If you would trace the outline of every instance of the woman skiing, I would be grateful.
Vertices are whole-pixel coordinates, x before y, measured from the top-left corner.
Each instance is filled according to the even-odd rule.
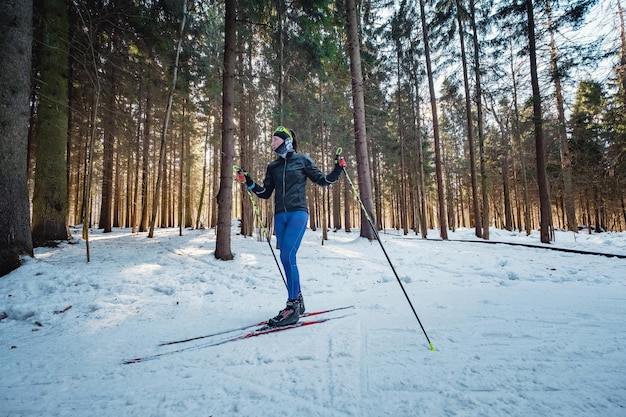
[[[346,164],[344,157],[336,156],[335,167],[331,173],[323,174],[308,155],[298,153],[294,132],[280,125],[273,133],[271,144],[272,149],[278,156],[275,160],[268,164],[263,184],[258,184],[243,170],[238,171],[238,181],[244,184],[260,198],[267,199],[274,193],[274,227],[280,251],[280,258],[285,272],[288,296],[286,307],[267,322],[271,326],[284,326],[296,323],[304,312],[305,308],[301,291],[299,273],[296,261],[296,256],[308,222],[308,207],[306,199],[306,178],[321,186],[330,186],[338,180]]]

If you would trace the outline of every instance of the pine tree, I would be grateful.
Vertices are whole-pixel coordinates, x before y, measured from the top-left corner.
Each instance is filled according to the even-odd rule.
[[[32,1],[25,0],[16,2],[0,2],[0,108],[12,110],[0,112],[0,214],[0,277],[20,266],[20,256],[34,256],[31,238],[27,180],[27,141],[28,135],[30,76],[32,38],[31,34],[32,20]]]
[[[446,211],[445,204],[445,192],[443,184],[443,172],[440,141],[438,120],[437,101],[434,86],[434,78],[430,53],[430,43],[428,26],[426,21],[425,0],[419,0],[422,26],[422,38],[424,43],[424,47],[427,70],[430,100],[432,116],[433,130],[433,137],[435,152],[435,164],[438,199],[438,215],[439,219],[440,235],[442,239],[448,240],[447,229]]]
[[[534,19],[534,10],[532,0],[526,0],[526,10],[528,18],[528,40],[532,90],[533,116],[537,170],[537,179],[539,191],[540,211],[540,239],[542,243],[550,243],[550,226],[552,225],[550,200],[546,169],[542,110],[541,106],[542,102],[537,71],[536,45]]]
[[[222,260],[232,260],[233,256],[231,248],[231,221],[234,149],[234,94],[236,50],[236,0],[226,0],[224,58],[223,89],[222,114],[222,150],[220,180],[220,188],[217,196],[218,210],[218,218],[215,257]]]
[[[48,0],[40,3],[41,9],[36,9],[40,15],[42,28],[41,45],[39,56],[40,75],[39,92],[39,101],[36,125],[36,164],[34,184],[32,230],[33,241],[39,244],[54,240],[63,240],[69,238],[68,217],[67,169],[66,159],[68,130],[68,39],[69,27],[68,0]]]
[[[365,107],[363,85],[363,77],[361,65],[360,46],[358,27],[358,17],[355,0],[346,0],[346,9],[348,22],[347,29],[352,81],[352,91],[354,118],[354,130],[360,197],[365,209],[373,219],[373,204],[368,147],[365,120]],[[367,221],[362,212],[361,221],[361,236],[373,241],[374,237],[374,231],[367,227]]]

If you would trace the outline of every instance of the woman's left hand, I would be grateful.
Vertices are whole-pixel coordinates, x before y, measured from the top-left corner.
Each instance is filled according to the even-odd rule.
[[[335,165],[340,167],[344,168],[348,165],[347,164],[344,157],[337,155],[337,156],[335,160]]]

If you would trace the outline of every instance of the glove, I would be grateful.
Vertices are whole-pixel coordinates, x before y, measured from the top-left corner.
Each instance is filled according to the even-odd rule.
[[[347,164],[344,158],[344,157],[337,155],[335,159],[335,165],[339,167],[344,168],[348,165]]]
[[[240,169],[237,172],[237,181],[240,183],[245,183],[246,181],[246,177],[247,173],[244,171]]]
[[[238,182],[243,184],[244,182],[248,187],[253,186],[254,182],[250,177],[247,172],[240,168],[239,168],[237,172],[237,180]]]

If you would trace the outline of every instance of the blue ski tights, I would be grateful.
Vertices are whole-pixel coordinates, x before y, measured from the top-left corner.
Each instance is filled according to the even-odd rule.
[[[280,257],[286,277],[288,294],[288,299],[297,299],[301,291],[299,273],[296,261],[296,256],[308,223],[308,213],[305,211],[294,211],[290,212],[284,212],[276,214],[274,218],[277,241],[280,249]]]

